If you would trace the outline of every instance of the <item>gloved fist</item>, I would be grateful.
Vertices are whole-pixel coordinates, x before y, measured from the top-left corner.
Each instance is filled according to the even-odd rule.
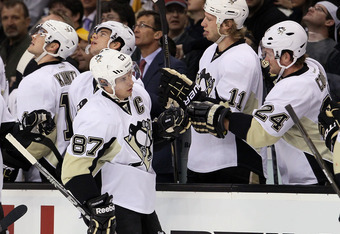
[[[55,123],[51,115],[51,113],[41,109],[42,110],[36,110],[29,113],[24,113],[23,117],[21,122],[22,124],[23,131],[28,133],[29,132],[37,134],[45,134],[47,135],[51,133],[55,128]]]
[[[116,224],[115,209],[114,205],[111,200],[112,200],[112,195],[109,196],[108,193],[106,193],[98,197],[91,199],[86,202],[87,207],[88,207],[91,214],[91,218],[88,226],[88,230],[87,233],[90,234],[115,234]]]
[[[170,107],[170,108],[166,110],[160,114],[156,121],[158,126],[159,134],[161,136],[165,138],[171,138],[178,137],[179,135],[184,133],[190,126],[190,124],[188,116],[182,108],[178,107]]]
[[[227,133],[227,131],[224,126],[224,119],[228,117],[231,113],[230,109],[227,104],[228,103],[223,103],[223,105],[219,104],[215,104],[207,101],[204,102],[192,101],[188,107],[188,115],[194,129],[199,133],[209,133],[219,138],[224,138]]]
[[[322,135],[326,145],[329,150],[333,152],[334,145],[339,131],[340,110],[340,106],[337,102],[329,101],[328,105],[324,105],[327,106],[319,113],[318,120],[318,125],[320,134]]]
[[[168,68],[161,68],[161,74],[162,74],[160,83],[159,92],[159,100],[162,106],[168,108],[171,106],[180,106],[184,111],[190,103],[191,101],[196,100],[200,100],[200,97],[205,96],[205,93],[201,91],[199,85],[193,82],[188,78],[184,75],[179,73],[175,70]]]

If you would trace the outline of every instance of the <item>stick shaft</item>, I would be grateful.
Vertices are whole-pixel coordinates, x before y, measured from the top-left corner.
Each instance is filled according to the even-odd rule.
[[[67,189],[60,183],[31,155],[27,150],[27,149],[22,146],[20,142],[18,142],[14,136],[9,133],[9,134],[6,135],[6,139],[26,158],[30,161],[30,163],[34,166],[47,178],[49,182],[63,194],[80,212],[83,216],[85,216],[89,221],[90,219],[90,215],[89,213],[84,207]]]
[[[307,132],[300,121],[295,112],[293,108],[290,104],[284,107],[287,110],[293,121],[297,126],[305,141],[308,146],[315,157],[326,177],[330,183],[333,189],[337,194],[340,198],[340,191],[336,184],[332,175],[319,152],[310,138]]]
[[[0,221],[0,232],[7,229],[9,226],[22,217],[27,211],[27,206],[23,205],[20,205],[16,207],[10,212],[1,220]]]

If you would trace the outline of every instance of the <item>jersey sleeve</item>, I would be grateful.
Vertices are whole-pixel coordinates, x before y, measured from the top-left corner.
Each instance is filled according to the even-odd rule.
[[[114,125],[102,124],[100,114],[94,114],[94,110],[89,113],[87,108],[80,111],[74,120],[74,134],[67,149],[64,159],[62,169],[62,181],[69,190],[79,199],[85,201],[90,198],[100,195],[100,190],[96,186],[94,177],[100,170],[104,163],[112,160],[117,152],[119,152],[119,147],[115,138],[112,133],[117,132]]]
[[[60,95],[55,83],[50,79],[42,79],[41,76],[43,74],[35,73],[30,74],[32,75],[36,75],[36,77],[27,77],[21,81],[18,89],[17,96],[17,118],[21,121],[23,113],[27,112],[31,112],[35,110],[43,109],[51,113],[53,117],[56,113],[57,108],[56,104],[60,100],[55,100],[55,97],[59,97]]]
[[[243,114],[232,114],[229,123],[229,128],[231,132],[245,140],[254,147],[264,147],[273,144],[281,138],[294,124],[293,120],[290,118],[289,114],[285,108],[286,105],[291,104],[299,118],[303,117],[310,107],[306,101],[301,98],[301,95],[296,94],[302,91],[298,85],[292,87],[282,84],[278,87],[274,87],[268,95],[264,104],[258,109],[254,109],[252,117],[247,117]],[[305,96],[310,97],[311,94],[306,89]]]

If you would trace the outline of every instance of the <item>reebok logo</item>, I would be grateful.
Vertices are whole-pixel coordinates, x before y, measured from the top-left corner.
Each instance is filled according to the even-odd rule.
[[[115,210],[114,206],[112,205],[109,206],[104,208],[96,208],[95,210],[97,215],[98,214],[103,214],[111,212]]]

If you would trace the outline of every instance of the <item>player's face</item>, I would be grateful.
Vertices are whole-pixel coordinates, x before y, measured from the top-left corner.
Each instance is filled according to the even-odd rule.
[[[204,29],[204,31],[203,36],[207,38],[209,41],[213,41],[214,42],[218,40],[220,36],[219,35],[217,31],[216,16],[210,14],[206,12],[205,13],[205,17],[202,22],[201,25]]]
[[[43,53],[43,47],[45,42],[46,32],[44,29],[40,28],[38,31],[33,34],[31,38],[32,38],[30,46],[28,47],[28,51],[33,54],[37,57],[41,54]]]
[[[115,80],[116,84],[115,89],[115,95],[121,100],[123,100],[127,98],[132,95],[132,91],[134,82],[133,83],[132,76],[132,71],[129,72],[123,76],[118,78]]]
[[[269,63],[270,68],[269,72],[273,74],[279,74],[281,68],[278,64],[275,58],[274,52],[273,49],[263,48],[262,49],[262,58]]]
[[[93,34],[91,38],[91,45],[89,50],[92,55],[97,55],[102,49],[107,48],[108,41],[110,40],[111,30],[104,28],[103,28],[98,31],[98,32]]]

